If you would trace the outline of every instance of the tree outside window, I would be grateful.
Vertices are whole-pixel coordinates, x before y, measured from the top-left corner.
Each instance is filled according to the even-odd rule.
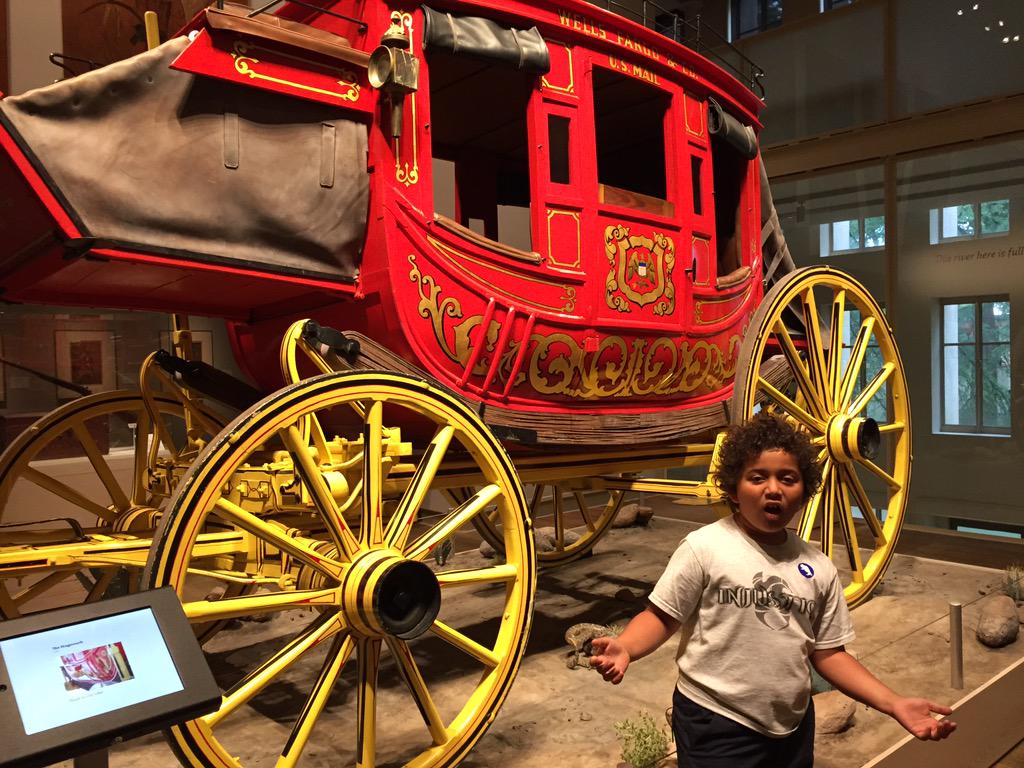
[[[846,252],[883,248],[885,244],[885,216],[879,215],[824,223],[820,225],[820,256],[825,257]]]
[[[1003,199],[976,203],[964,203],[930,210],[930,243],[934,245],[943,242],[980,237],[1005,235],[1009,233],[1010,212],[1008,199]]]
[[[940,372],[941,388],[941,429],[945,431],[990,434],[1009,434],[1011,429],[1011,403],[1010,304],[1006,297],[946,301],[942,303]]]

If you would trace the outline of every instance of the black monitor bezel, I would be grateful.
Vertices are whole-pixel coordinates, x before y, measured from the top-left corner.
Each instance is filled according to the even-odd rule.
[[[0,641],[146,609],[151,610],[182,684],[182,690],[29,735],[25,731],[5,660],[0,652],[0,686],[7,686],[0,693],[0,743],[5,744],[0,756],[0,768],[35,768],[108,746],[118,741],[162,729],[216,710],[221,702],[221,693],[173,588],[165,587],[101,601],[37,613],[21,618],[0,622]]]

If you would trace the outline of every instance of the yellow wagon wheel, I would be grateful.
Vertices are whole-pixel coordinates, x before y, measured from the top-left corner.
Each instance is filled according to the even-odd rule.
[[[536,563],[523,491],[504,449],[475,415],[453,396],[424,382],[394,373],[327,373],[279,390],[240,415],[203,451],[182,482],[157,535],[146,572],[149,587],[172,586],[182,595],[185,612],[193,622],[260,614],[273,616],[274,644],[265,639],[239,655],[250,663],[223,674],[234,674],[218,712],[171,729],[168,736],[183,763],[194,766],[296,765],[305,749],[330,752],[340,765],[456,766],[486,730],[508,692],[523,655],[531,619]],[[282,553],[316,577],[279,580],[278,586],[250,596],[210,601],[185,598],[185,578],[202,560],[196,536],[214,520],[236,526],[252,537],[251,551]],[[499,512],[507,562],[446,569],[427,556],[440,544],[471,529],[471,520],[492,504]],[[291,461],[295,482],[284,483],[282,498],[304,499],[306,519],[277,513],[274,501],[261,505],[253,487],[242,479],[271,456],[276,467]],[[480,490],[464,502],[427,518],[425,510],[437,511],[447,461],[475,462]],[[255,743],[232,715],[244,707],[252,717],[271,709],[264,735]]]
[[[891,329],[881,309],[861,284],[842,272],[824,266],[793,271],[771,289],[754,316],[741,350],[732,410],[733,423],[742,423],[764,405],[778,411],[808,432],[821,451],[824,481],[820,492],[809,501],[797,525],[797,533],[807,541],[817,536],[824,552],[833,557],[846,584],[845,597],[851,607],[867,599],[882,578],[893,555],[905,514],[911,466],[911,420],[904,369]],[[780,389],[762,377],[762,364],[779,355],[791,373],[790,386]]]
[[[28,427],[0,455],[0,544],[56,543],[77,535],[70,523],[38,523],[43,518],[70,518],[88,533],[107,535],[153,529],[156,512],[170,494],[171,466],[187,461],[182,402],[172,397],[158,396],[151,399],[159,424],[155,426],[140,393],[120,390],[78,398],[50,412]],[[89,602],[101,598],[121,570],[119,566],[93,567],[53,572],[27,584],[15,579],[0,579],[0,616],[6,619],[79,601]],[[158,463],[164,468],[154,473]]]
[[[624,491],[609,491],[599,505],[592,505],[583,491],[564,487],[556,483],[539,483],[525,487],[532,523],[536,530],[552,529],[553,549],[538,548],[537,563],[542,567],[562,565],[588,555],[609,528],[622,504]],[[502,534],[493,511],[474,518],[474,524],[481,536],[498,552],[503,552]],[[472,489],[453,489],[450,493],[454,494],[456,499],[472,493]]]

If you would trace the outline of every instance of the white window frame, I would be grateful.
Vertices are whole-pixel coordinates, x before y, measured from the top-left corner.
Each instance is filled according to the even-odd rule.
[[[1009,221],[1006,231],[982,233],[981,205],[1006,201],[1008,206],[1008,216],[1010,201],[1008,197],[994,200],[965,201],[930,209],[929,214],[929,243],[933,245],[971,240],[1004,237],[1010,234]],[[975,229],[973,234],[947,236],[943,235],[943,219],[947,211],[969,206],[973,209]]]
[[[865,224],[866,220],[879,218],[883,219],[883,234],[884,232],[884,213],[840,219],[819,224],[819,257],[824,258],[864,252],[881,251],[885,249],[884,234],[882,245],[864,246],[866,228]],[[859,227],[858,246],[854,248],[847,248],[835,249],[834,244],[834,228],[836,224],[843,224],[852,221],[859,221]]]
[[[982,374],[983,358],[983,347],[998,344],[1007,346],[1011,355],[1010,367],[1012,373],[1012,340],[985,342],[981,337],[982,328],[981,313],[983,304],[994,302],[1005,302],[1010,306],[1010,297],[1006,295],[993,295],[940,299],[939,304],[939,329],[938,360],[934,371],[938,378],[938,427],[940,432],[945,433],[979,436],[1007,437],[1012,434],[1013,420],[1011,411],[1011,425],[1007,427],[984,425],[984,378]],[[975,409],[975,423],[971,425],[950,424],[946,422],[946,370],[945,353],[947,347],[958,347],[973,344],[975,353],[973,363],[976,386]],[[971,342],[947,341],[945,337],[944,307],[969,304],[974,306],[975,324],[975,339]],[[1012,330],[1012,304],[1010,310],[1010,321]],[[1011,394],[1013,387],[1013,382],[1011,377]]]

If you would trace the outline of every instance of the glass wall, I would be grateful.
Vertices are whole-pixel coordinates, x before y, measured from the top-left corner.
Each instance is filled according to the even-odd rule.
[[[1017,475],[1024,459],[1024,322],[1024,138],[908,158],[898,162],[897,330],[908,375],[915,422],[914,515],[916,521],[945,526],[950,519],[985,521],[1024,528],[1024,505],[1006,480]]]

